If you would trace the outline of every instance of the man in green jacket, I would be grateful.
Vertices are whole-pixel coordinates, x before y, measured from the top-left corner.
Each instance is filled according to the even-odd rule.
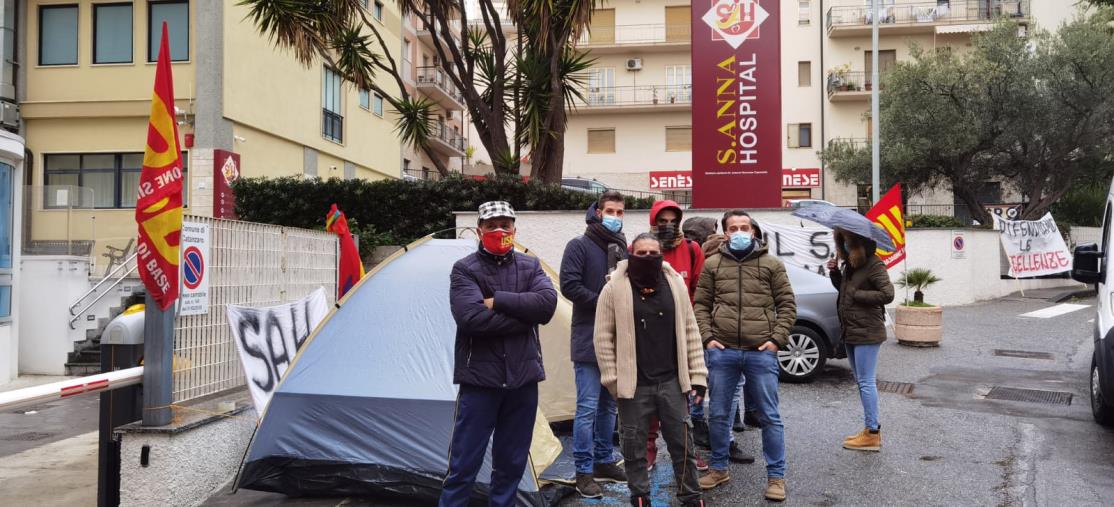
[[[767,465],[767,483],[765,498],[780,501],[786,499],[784,430],[778,407],[778,350],[787,344],[789,332],[796,319],[795,297],[783,264],[755,239],[754,228],[750,217],[745,211],[737,209],[726,212],[721,223],[728,240],[704,264],[696,292],[694,309],[707,355],[709,375],[709,430],[712,447],[710,471],[699,480],[703,489],[710,489],[731,480],[727,468],[735,386],[745,377],[744,397],[750,410],[754,411],[762,430],[763,452]]]

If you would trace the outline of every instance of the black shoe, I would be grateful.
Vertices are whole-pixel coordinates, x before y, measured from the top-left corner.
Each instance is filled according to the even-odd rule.
[[[703,420],[695,420],[693,423],[693,432],[694,444],[699,447],[707,449],[710,449],[709,428],[707,422]]]
[[[599,484],[595,481],[592,474],[576,473],[576,490],[582,497],[589,498],[602,498],[603,494],[602,489]]]
[[[623,467],[621,467],[616,463],[610,464],[598,464],[594,466],[594,477],[597,481],[604,482],[612,482],[623,483],[627,482],[627,476]]]
[[[701,499],[696,500],[690,500],[683,503],[681,507],[705,507],[705,502]]]
[[[641,496],[635,497],[631,496],[631,505],[634,507],[653,507],[649,496]]]
[[[734,463],[745,464],[752,464],[756,461],[754,457],[745,453],[739,448],[737,443],[733,441],[730,443],[729,452],[729,460]]]

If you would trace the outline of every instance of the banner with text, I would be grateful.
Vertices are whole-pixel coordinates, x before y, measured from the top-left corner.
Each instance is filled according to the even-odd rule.
[[[245,373],[256,411],[261,417],[284,374],[312,332],[324,319],[328,311],[328,304],[325,288],[319,288],[309,296],[297,302],[264,308],[255,308],[230,305],[226,308],[230,327]]]
[[[831,229],[823,227],[802,227],[784,226],[762,223],[761,228],[770,254],[775,256],[785,264],[794,265],[822,275],[827,275],[826,263],[835,254],[834,239]]]
[[[693,208],[776,208],[781,206],[782,154],[780,70],[780,2],[776,0],[699,0],[692,3],[692,75],[693,85],[692,132]]]
[[[1038,221],[1016,221],[1004,219],[992,215],[1001,234],[1001,241],[1009,260],[1009,276],[1017,278],[1042,276],[1070,271],[1072,267],[1072,256],[1051,214],[1047,213]]]

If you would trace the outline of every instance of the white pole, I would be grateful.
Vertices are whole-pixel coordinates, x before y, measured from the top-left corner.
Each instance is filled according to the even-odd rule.
[[[140,384],[142,380],[143,366],[126,369],[26,388],[0,393],[0,412],[62,399],[83,394],[96,393],[133,385]]]
[[[872,0],[872,51],[871,60],[872,64],[871,83],[872,168],[872,206],[879,201],[880,195],[880,141],[879,90],[880,86],[879,77],[879,28],[880,6],[882,0]]]

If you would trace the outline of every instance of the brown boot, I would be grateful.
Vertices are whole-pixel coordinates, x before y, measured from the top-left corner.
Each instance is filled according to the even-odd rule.
[[[730,481],[730,476],[727,470],[718,470],[712,469],[706,474],[699,478],[700,487],[705,490],[714,488]]]
[[[861,438],[865,433],[868,433],[868,429],[864,428],[864,429],[857,433],[849,436],[844,437],[844,443]]]
[[[783,478],[776,478],[770,477],[765,492],[765,498],[772,501],[783,501],[787,498],[786,485],[786,480]]]
[[[879,452],[882,444],[880,430],[874,431],[865,430],[860,435],[853,439],[848,440],[844,442],[843,447],[850,450],[868,451]]]

